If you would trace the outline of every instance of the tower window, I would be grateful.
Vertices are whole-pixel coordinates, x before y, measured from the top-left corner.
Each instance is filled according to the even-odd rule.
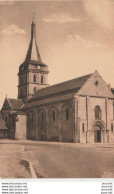
[[[111,132],[113,132],[113,123],[111,123]]]
[[[84,123],[82,123],[82,132],[84,132]]]
[[[24,70],[24,66],[22,66],[22,72]]]
[[[33,82],[36,83],[36,75],[34,73],[33,78]]]
[[[44,76],[42,74],[41,79],[41,83],[44,83]]]
[[[66,112],[66,120],[69,120],[69,109],[67,107]]]
[[[53,109],[53,121],[55,121],[55,111]]]
[[[96,106],[95,109],[95,118],[97,119],[101,119],[101,111],[100,106]]]

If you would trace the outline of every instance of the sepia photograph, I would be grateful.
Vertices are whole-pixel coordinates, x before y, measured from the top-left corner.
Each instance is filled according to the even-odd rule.
[[[63,0],[39,1],[0,1],[0,98],[0,178],[4,179],[11,178],[33,178],[37,179],[46,178],[114,178],[114,10],[114,0]]]

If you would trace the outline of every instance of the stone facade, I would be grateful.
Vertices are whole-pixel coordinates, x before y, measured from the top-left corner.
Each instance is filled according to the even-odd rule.
[[[100,142],[105,143],[110,142],[114,142],[114,133],[113,129],[114,125],[113,114],[113,99],[100,97],[90,96],[92,97],[86,96],[88,97],[83,96],[79,96],[78,99],[79,107],[78,111],[80,127],[80,138],[79,138],[81,143],[89,143]],[[100,116],[97,118],[95,115],[96,107],[100,107]],[[110,138],[109,140],[109,136],[112,136],[111,140]]]
[[[37,90],[42,88],[48,86],[47,81],[47,79],[48,69],[46,65],[41,65],[40,63],[37,67],[35,63],[31,64],[28,64],[28,67],[23,67],[25,66],[25,62],[24,65],[23,63],[19,69],[19,74],[18,72],[19,79],[18,92],[18,96],[19,100],[20,98],[26,101],[28,99],[32,97]]]
[[[111,90],[109,86],[105,82],[97,71],[91,74],[87,75],[71,80],[58,84],[52,86],[48,86],[47,81],[48,70],[48,66],[43,63],[40,56],[36,41],[35,23],[32,21],[31,30],[31,39],[28,51],[26,57],[25,61],[20,65],[18,74],[19,78],[18,93],[18,99],[6,99],[2,108],[2,113],[3,117],[6,122],[9,129],[9,138],[16,139],[29,139],[43,141],[58,141],[65,142],[88,143],[110,143],[114,142],[114,89]]]
[[[27,113],[28,117],[28,138],[30,139],[56,141],[62,141],[84,143],[90,143],[101,142],[103,143],[114,142],[114,98],[113,94],[110,89],[106,84],[97,71],[95,73],[91,74],[80,89],[76,92],[71,93],[71,87],[65,93],[65,90],[61,88],[61,84],[64,89],[66,85],[71,85],[67,82],[62,83],[55,85],[55,92],[57,87],[60,87],[61,91],[60,94],[54,93],[53,88],[49,87],[47,89],[47,96],[45,96],[45,88],[43,91],[39,90],[38,94],[28,101],[22,109]],[[40,99],[40,95],[44,92],[43,100]],[[48,96],[48,91],[50,94],[50,89],[52,93]],[[79,81],[78,77],[75,82]],[[101,90],[103,86],[103,91]]]
[[[2,117],[1,112],[0,113],[0,139],[8,138],[8,129],[5,122]]]
[[[57,141],[73,141],[73,118],[72,105],[72,101],[67,101],[69,102],[61,102],[51,105],[42,106],[29,109],[28,111],[27,109],[27,119],[28,117],[27,123],[27,127],[28,130],[27,135],[28,139],[42,140]]]
[[[11,111],[13,112],[10,112],[9,119],[10,126],[9,129],[9,138],[12,139],[20,140],[23,139],[21,140],[27,139],[26,134],[27,136],[27,128],[26,124],[27,118],[25,117],[27,117],[25,113],[21,111],[22,112],[18,111],[20,112]]]

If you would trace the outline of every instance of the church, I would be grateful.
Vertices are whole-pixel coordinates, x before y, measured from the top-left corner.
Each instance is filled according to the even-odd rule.
[[[34,20],[31,25],[31,37],[29,47],[26,55],[25,60],[19,67],[18,78],[18,99],[5,98],[1,111],[2,117],[6,124],[7,134],[7,138],[20,140],[21,139],[28,139],[42,141],[55,141],[64,142],[87,143],[114,143],[114,88],[110,88],[102,78],[100,74],[96,71],[90,74],[80,77],[64,82],[55,85],[49,86],[47,81],[48,73],[49,73],[47,65],[43,63],[40,54],[36,39],[36,26]]]

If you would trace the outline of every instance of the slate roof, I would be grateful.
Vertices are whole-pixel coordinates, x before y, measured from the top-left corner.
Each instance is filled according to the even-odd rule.
[[[35,60],[36,61],[41,61],[41,57],[39,51],[36,40],[36,26],[34,20],[31,25],[31,39],[28,50],[25,61]]]
[[[54,94],[67,92],[73,90],[77,92],[83,85],[92,74],[88,74],[90,75],[87,75],[77,78],[64,82],[54,85],[44,88],[41,89],[36,92],[35,95],[28,101],[33,101],[33,99],[41,98],[45,96],[47,96],[54,95]]]
[[[41,89],[36,92],[34,96],[30,99],[28,101],[24,106],[23,108],[28,108],[32,106],[36,106],[41,104],[50,103],[61,100],[66,100],[70,98],[73,98],[73,93],[75,93],[79,91],[79,90],[92,74],[90,74],[77,78],[64,82],[54,85],[44,88]],[[67,94],[67,95],[64,94],[68,93]]]
[[[8,98],[8,100],[11,106],[14,110],[20,110],[24,104],[23,100],[21,99],[14,99]]]
[[[36,100],[35,100],[31,102],[26,103],[24,107],[22,108],[24,109],[32,107],[35,107],[40,105],[51,104],[54,102],[62,101],[72,99],[74,95],[72,92],[71,94],[63,95],[58,95],[54,97],[50,97],[42,99],[38,100],[40,99]]]
[[[8,129],[5,122],[1,117],[0,119],[0,130],[7,130]]]
[[[37,70],[39,71],[43,71],[41,72],[45,71],[45,72],[47,71],[48,73],[48,68],[46,64],[43,63],[41,58],[39,50],[36,39],[36,25],[34,21],[33,21],[31,25],[31,38],[28,50],[26,56],[25,61],[20,65],[19,70],[19,74],[20,74],[22,69],[20,68],[24,67],[24,69],[26,69],[30,66],[28,65],[31,64],[37,67],[38,66],[39,66],[42,68]],[[42,69],[45,68],[45,70]]]

